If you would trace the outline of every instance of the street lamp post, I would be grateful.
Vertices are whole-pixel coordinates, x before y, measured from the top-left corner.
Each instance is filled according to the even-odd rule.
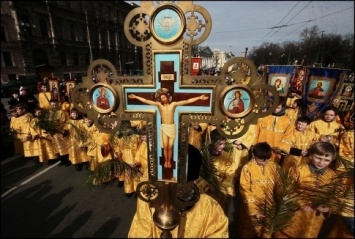
[[[24,34],[25,38],[28,42],[30,50],[33,66],[34,71],[34,75],[35,77],[37,76],[36,71],[36,67],[34,55],[33,51],[32,38],[32,30],[36,28],[36,25],[31,25],[30,23],[26,22],[21,22],[20,24]]]

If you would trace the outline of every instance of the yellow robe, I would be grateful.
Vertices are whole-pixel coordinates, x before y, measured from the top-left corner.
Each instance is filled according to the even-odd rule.
[[[242,168],[249,160],[249,150],[254,141],[255,133],[255,129],[256,125],[255,124],[251,124],[245,134],[236,140],[238,140],[240,140],[245,147],[244,149],[244,147],[240,150],[236,148],[233,149],[231,157],[232,157],[236,164],[235,177],[236,180],[239,181],[240,175]],[[233,142],[237,139],[231,139],[233,140],[228,140],[228,142]]]
[[[32,138],[33,138],[30,131],[30,127],[31,121],[34,117],[31,113],[26,113],[26,114],[19,117],[19,120],[22,119],[22,120],[21,128],[23,129],[21,135],[21,141],[23,142],[24,156],[25,157],[32,157],[39,156],[38,145],[38,144],[37,140],[33,140]]]
[[[326,135],[331,136],[331,140],[330,142],[334,144],[337,144],[339,139],[339,134],[341,129],[344,129],[344,126],[339,123],[335,121],[329,122],[327,122],[321,119],[313,121],[309,126],[309,129],[316,133],[317,134],[319,139],[322,137],[320,136],[324,136]]]
[[[20,154],[23,153],[25,158],[26,157],[31,157],[38,156],[38,147],[37,142],[32,140],[32,137],[30,131],[30,122],[33,117],[34,116],[30,113],[26,113],[22,115],[17,117],[13,117],[11,118],[15,119],[10,121],[10,128],[12,132],[13,132],[15,136],[14,138],[17,152],[16,154]],[[22,144],[22,146],[19,145]]]
[[[98,131],[100,132],[94,134],[95,138],[96,149],[95,158],[95,162],[91,162],[94,166],[93,172],[98,165],[103,163],[114,159],[114,154],[120,151],[119,145],[117,144],[112,144],[111,139],[111,134],[102,132]],[[105,180],[104,178],[105,183],[110,181],[116,177],[116,175],[111,174],[107,174]],[[94,182],[95,184],[95,179]]]
[[[12,116],[10,119],[10,129],[12,136],[13,134],[14,146],[15,154],[23,154],[24,152],[23,144],[21,140],[21,137],[20,132],[22,131],[21,129],[22,119],[16,116]]]
[[[201,127],[201,130],[200,131],[195,129],[194,127],[190,126],[189,129],[189,144],[193,145],[194,146],[198,149],[201,149],[202,137],[203,134],[207,128],[208,124],[206,123],[201,123],[197,124]]]
[[[96,149],[96,157],[97,163],[100,163],[108,161],[114,158],[112,147],[110,140],[111,135],[108,133],[100,132],[96,135],[95,140],[95,142],[97,146]]]
[[[183,216],[186,216],[186,221],[184,231],[179,225],[171,231],[172,235],[172,238],[229,238],[228,225],[228,219],[224,213],[223,210],[217,202],[209,196],[205,194],[201,194],[199,200],[192,209],[183,213]],[[148,203],[137,199],[137,209],[132,221],[130,229],[128,234],[128,238],[160,238],[161,231],[154,223],[153,218],[154,208],[150,208]],[[178,234],[179,229],[186,232]]]
[[[138,145],[139,135],[133,134],[134,135],[126,136],[119,138],[117,142],[119,146],[120,150],[122,154],[122,160],[128,164],[133,165],[135,162],[135,156]],[[124,174],[120,174],[122,175],[118,175],[119,182],[120,181],[124,181],[124,191],[126,194],[135,192],[135,190],[139,182],[139,180],[138,176],[136,177],[130,175]]]
[[[69,143],[70,147],[68,148],[69,158],[72,164],[77,164],[87,162],[89,161],[89,157],[87,154],[87,152],[80,147],[82,144],[82,139],[81,139],[79,134],[81,133],[83,124],[82,120],[78,119],[77,120],[69,119],[66,125],[66,128],[69,132]]]
[[[234,196],[235,196],[235,189],[234,185],[235,179],[234,181],[235,172],[237,168],[237,161],[231,156],[234,156],[230,153],[223,151],[221,152],[223,153],[219,156],[215,157],[214,162],[214,164],[217,170],[217,178],[221,187],[222,192],[227,195]]]
[[[95,138],[96,139],[98,138],[99,132],[98,128],[93,123],[89,128],[84,122],[82,128],[85,139],[83,142],[82,141],[80,146],[86,146],[86,153],[89,158],[89,167],[90,171],[94,171],[96,166],[97,166],[97,161],[96,156],[97,158],[97,147],[98,149]]]
[[[241,196],[241,204],[239,217],[238,224],[238,233],[241,238],[259,237],[263,236],[261,227],[256,225],[254,219],[254,215],[258,214],[262,214],[263,208],[258,207],[258,203],[265,201],[265,195],[270,194],[272,195],[278,176],[277,172],[279,165],[274,162],[269,160],[265,166],[258,165],[254,160],[251,160],[243,167],[241,172],[239,189]]]
[[[36,140],[38,145],[38,150],[39,162],[43,163],[49,160],[53,160],[58,158],[58,153],[54,145],[54,138],[49,134],[48,134],[42,129],[36,126],[38,120],[37,116],[31,120],[31,123],[30,130],[32,137],[38,136],[39,138]]]
[[[296,211],[290,222],[291,224],[282,230],[274,233],[274,238],[317,238],[324,220],[327,215],[317,212],[313,207],[313,211],[308,211],[300,210]],[[309,164],[301,164],[300,166],[296,167],[290,169],[290,174],[296,179],[299,184],[304,187],[308,187],[311,185],[312,189],[314,190],[324,185],[334,181],[336,174],[334,171],[328,168],[326,170],[323,174],[318,174],[312,173],[309,167]],[[300,207],[304,206],[309,205],[308,202],[300,201]]]
[[[299,109],[287,108],[285,112],[286,112],[285,115],[289,117],[291,119],[291,123],[294,127],[295,125],[295,123],[297,119],[299,116]]]
[[[60,107],[62,111],[64,111],[68,119],[70,118],[70,110],[74,108],[74,104],[72,103],[71,103],[64,101],[65,102],[61,103],[61,107]]]
[[[49,100],[50,102],[52,95],[51,97],[51,92],[40,92],[38,95],[38,100],[39,106],[40,108],[49,110],[50,109],[50,105]]]
[[[354,165],[354,142],[355,144],[354,137],[355,132],[353,128],[352,130],[347,130],[343,132],[340,136],[339,149],[339,155],[344,159],[348,161]],[[336,170],[342,171],[346,171],[346,169],[344,165],[337,162],[336,166]]]
[[[344,200],[349,206],[352,210],[345,210],[338,212],[339,216],[333,226],[327,238],[354,238],[354,237],[343,221],[342,217],[354,217],[354,201],[351,197]],[[342,132],[340,137],[339,150],[339,155],[345,160],[354,165],[354,139],[355,133],[354,129],[348,130]],[[348,178],[344,178],[344,189],[347,190],[350,195],[354,195],[354,176]],[[344,165],[337,161],[336,166],[336,172],[341,173],[345,172],[347,169]],[[353,165],[348,168],[353,170]]]
[[[140,169],[139,169],[142,174],[139,179],[139,182],[147,181],[149,180],[148,161],[148,151],[147,142],[145,141],[141,141],[138,145],[137,151],[135,155],[135,163],[140,163],[141,165]],[[136,189],[136,184],[134,189],[135,191]]]
[[[308,150],[313,143],[317,141],[318,141],[318,136],[312,131],[308,129],[307,129],[303,131],[299,131],[295,129],[294,132],[292,139],[292,148],[296,148],[302,150]],[[300,165],[302,163],[308,163],[308,157],[293,155],[289,154],[285,156],[284,162],[282,166],[285,170],[289,170],[291,167]]]
[[[291,143],[294,127],[290,118],[286,115],[280,116],[269,115],[258,119],[256,127],[254,144],[261,142],[267,142],[273,148],[278,148],[288,154],[291,147]],[[281,155],[273,153],[271,160],[279,163],[281,159]]]
[[[52,119],[59,121],[57,130],[58,132],[53,135],[55,146],[57,149],[60,156],[67,155],[69,154],[70,142],[69,137],[64,137],[63,135],[65,127],[65,125],[67,121],[67,117],[64,111],[60,110],[52,110],[51,109],[49,118]]]

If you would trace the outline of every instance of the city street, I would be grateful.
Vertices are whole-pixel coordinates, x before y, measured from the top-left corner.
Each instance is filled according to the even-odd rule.
[[[135,211],[136,199],[132,197],[127,199],[122,188],[118,188],[116,181],[98,187],[92,190],[87,185],[88,172],[84,169],[80,172],[75,170],[73,166],[44,165],[39,165],[20,156],[15,156],[1,161],[1,238],[8,238],[30,237],[43,238],[122,238],[126,237]]]

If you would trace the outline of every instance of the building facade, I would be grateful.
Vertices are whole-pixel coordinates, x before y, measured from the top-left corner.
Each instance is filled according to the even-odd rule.
[[[22,79],[41,80],[45,77],[51,77],[52,74],[59,79],[66,79],[70,74],[76,79],[81,79],[81,76],[86,75],[88,66],[93,60],[102,58],[110,61],[115,67],[119,74],[135,75],[141,67],[142,52],[127,41],[123,28],[125,18],[128,12],[138,6],[122,1],[1,1],[1,82],[4,84]]]

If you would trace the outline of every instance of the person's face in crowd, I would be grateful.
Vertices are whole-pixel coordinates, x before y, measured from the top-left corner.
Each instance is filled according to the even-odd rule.
[[[79,115],[78,114],[77,112],[71,112],[70,116],[71,116],[72,119],[77,119]]]
[[[93,124],[93,120],[92,120],[88,118],[84,118],[84,121],[87,126],[91,126]]]
[[[21,96],[22,95],[27,95],[27,90],[23,89],[20,91]]]
[[[333,121],[334,119],[335,121],[336,116],[335,112],[332,110],[327,110],[324,114],[324,121],[329,122]]]
[[[256,164],[261,166],[265,166],[267,164],[268,160],[261,159],[257,158],[253,155],[253,158]]]
[[[18,99],[19,98],[19,94],[18,93],[14,93],[12,94],[13,98]]]
[[[214,155],[220,155],[225,147],[226,145],[226,141],[224,140],[219,140],[215,143],[214,148]]]
[[[35,110],[34,114],[36,115],[34,116],[38,116],[36,117],[40,116],[41,112],[41,110]]]
[[[314,154],[309,156],[310,160],[311,158],[311,163],[318,169],[323,169],[329,166],[329,165],[332,161],[332,155],[322,155]]]
[[[14,109],[14,110],[11,111],[11,115],[14,117],[18,117],[19,116],[17,112],[18,111]]]
[[[299,122],[301,121],[297,122],[296,127],[296,128],[298,131],[302,131],[306,130],[306,129],[308,126],[309,125],[305,122]]]
[[[295,102],[292,103],[292,108],[295,109],[299,108],[298,107],[297,103]]]
[[[147,136],[145,135],[141,135],[140,138],[142,141],[146,141],[147,140]]]
[[[24,114],[25,114],[26,110],[23,108],[19,108],[19,107],[15,109],[17,115],[20,116]]]
[[[56,110],[59,109],[59,103],[57,102],[50,102],[50,106],[52,110]]]
[[[277,114],[281,112],[283,108],[282,105],[278,105],[274,111],[275,114]]]
[[[45,85],[44,84],[41,88],[43,92],[47,92],[48,91],[48,87]]]

